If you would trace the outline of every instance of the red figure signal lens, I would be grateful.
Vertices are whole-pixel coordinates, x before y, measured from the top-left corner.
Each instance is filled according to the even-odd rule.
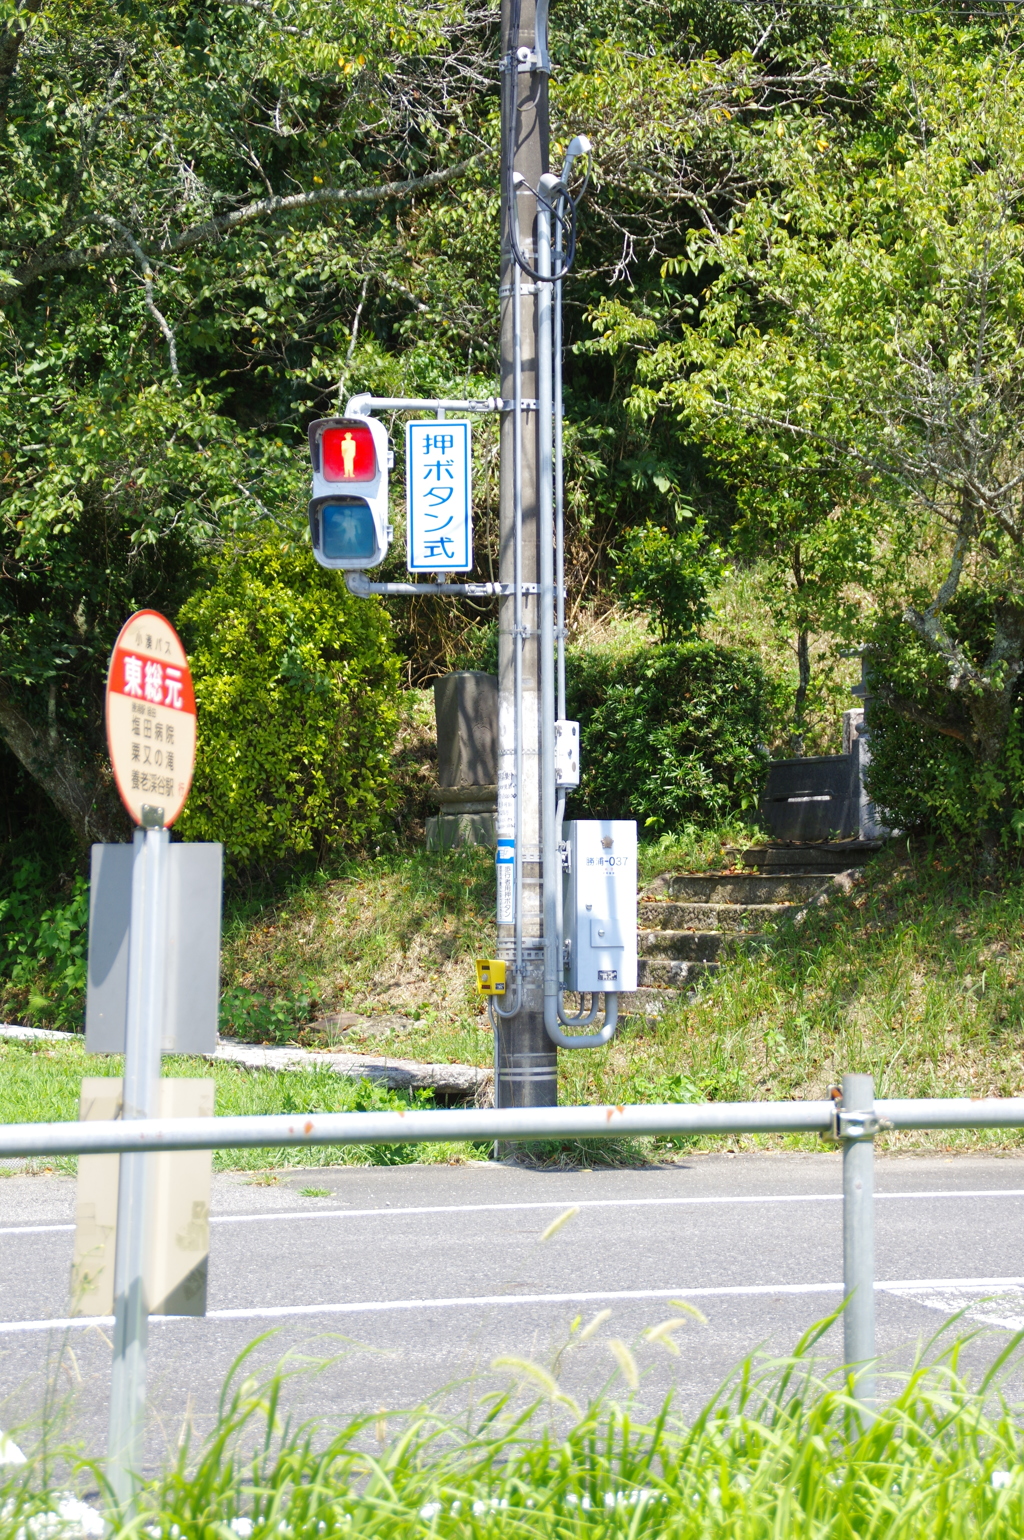
[[[368,427],[360,425],[347,425],[340,427],[331,427],[324,430],[321,441],[321,450],[324,479],[334,482],[371,482],[377,474],[376,456],[372,434]]]

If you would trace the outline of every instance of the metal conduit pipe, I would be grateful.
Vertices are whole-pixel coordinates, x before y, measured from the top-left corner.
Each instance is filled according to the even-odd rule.
[[[346,570],[345,575],[347,589],[356,597],[367,597],[373,594],[394,595],[424,595],[453,594],[476,597],[502,597],[509,592],[509,586],[498,583],[467,583],[463,584],[438,582],[410,583],[396,582],[372,582],[362,571]]]
[[[458,411],[484,413],[505,410],[505,405],[499,397],[492,397],[479,400],[461,400],[375,397],[369,394],[358,394],[348,399],[344,415],[366,417],[373,410],[423,410]]]
[[[522,777],[523,765],[522,727],[523,705],[522,653],[523,645],[522,596],[522,349],[521,322],[521,275],[518,264],[514,264],[513,283],[513,651],[513,692],[515,796],[513,866],[513,931],[514,935],[513,986],[510,1004],[504,1009],[493,995],[488,997],[488,1015],[495,1033],[495,1098],[498,1093],[498,1051],[497,1018],[510,1019],[520,1012],[523,992],[522,943]],[[507,217],[517,219],[517,209],[514,204]]]
[[[550,279],[552,271],[552,204],[562,181],[548,173],[541,178],[537,206],[537,270],[542,280],[537,286],[537,390],[538,486],[540,541],[540,596],[542,819],[542,865],[544,933],[544,972],[543,1017],[547,1035],[557,1046],[568,1050],[600,1047],[610,1041],[617,1027],[618,996],[605,995],[605,1020],[597,1032],[581,1035],[564,1032],[564,1026],[589,1025],[597,1015],[596,998],[587,1017],[567,1018],[562,1013],[561,957],[562,949],[562,879],[558,848],[558,831],[565,800],[557,795],[555,784],[554,729],[556,711],[555,594],[553,503],[555,468],[553,461],[553,387],[554,341],[552,333],[553,294]]]

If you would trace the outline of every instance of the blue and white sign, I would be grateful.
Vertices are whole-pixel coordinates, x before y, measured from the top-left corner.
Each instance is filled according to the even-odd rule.
[[[471,516],[471,442],[469,421],[421,421],[409,421],[406,428],[407,478],[407,563],[409,572],[469,571],[473,564]]]

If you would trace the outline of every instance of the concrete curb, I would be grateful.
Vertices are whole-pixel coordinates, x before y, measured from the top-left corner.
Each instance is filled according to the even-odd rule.
[[[251,1069],[293,1070],[318,1066],[350,1079],[365,1079],[396,1089],[428,1089],[443,1097],[470,1099],[478,1106],[491,1106],[493,1097],[493,1071],[479,1067],[460,1064],[429,1064],[386,1056],[318,1051],[289,1046],[255,1046],[220,1040],[215,1054],[202,1057]],[[0,1038],[65,1042],[74,1035],[65,1032],[0,1023]]]

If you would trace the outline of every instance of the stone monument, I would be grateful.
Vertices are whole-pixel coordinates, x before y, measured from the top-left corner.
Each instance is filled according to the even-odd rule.
[[[496,842],[498,715],[497,677],[480,671],[454,672],[435,680],[434,695],[438,748],[439,814],[426,820],[427,851],[440,851],[471,844],[494,846]]]

